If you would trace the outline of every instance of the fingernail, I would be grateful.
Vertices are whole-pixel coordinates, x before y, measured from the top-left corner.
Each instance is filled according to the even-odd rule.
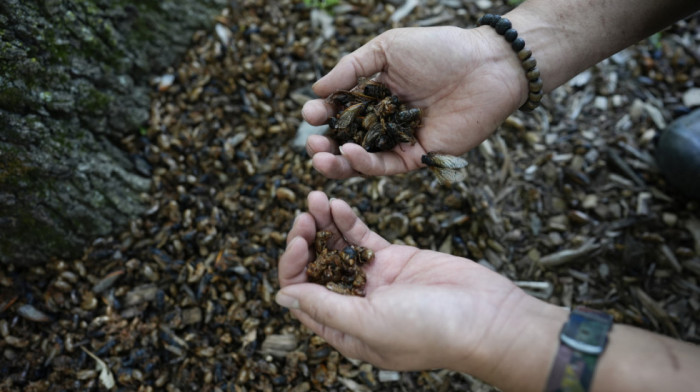
[[[339,148],[339,151],[341,155],[343,154],[343,150],[342,146],[337,147]]]
[[[278,292],[275,298],[275,301],[281,306],[291,309],[298,309],[299,307],[299,301],[295,298],[285,294]]]

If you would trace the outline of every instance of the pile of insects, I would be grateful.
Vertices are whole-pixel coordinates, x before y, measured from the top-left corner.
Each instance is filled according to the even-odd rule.
[[[412,108],[402,102],[384,84],[368,78],[360,77],[356,86],[349,90],[339,90],[327,97],[326,101],[334,106],[337,110],[336,114],[328,119],[329,129],[328,135],[340,145],[350,142],[360,145],[369,152],[388,151],[403,143],[416,144],[415,132],[422,124],[422,111],[418,108]],[[429,152],[422,156],[422,163],[432,170],[441,183],[451,183],[463,180],[466,175],[464,169],[467,164],[465,160],[451,155]]]
[[[342,294],[361,296],[365,295],[366,276],[361,267],[374,260],[374,252],[370,249],[361,246],[349,245],[341,250],[334,250],[328,249],[328,242],[332,237],[332,233],[328,231],[318,231],[316,235],[314,246],[316,254],[316,259],[307,265],[307,275],[310,282],[326,286],[330,290]]]
[[[327,102],[332,104],[338,109],[337,114],[329,119],[330,136],[341,145],[350,142],[358,144],[370,152],[386,151],[390,150],[400,143],[415,143],[414,131],[421,125],[421,110],[417,108],[410,108],[404,104],[383,84],[366,78],[360,78],[357,85],[349,91],[344,90],[336,91],[327,98]]]

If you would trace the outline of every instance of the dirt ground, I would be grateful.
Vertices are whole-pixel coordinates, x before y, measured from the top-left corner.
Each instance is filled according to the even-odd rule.
[[[42,267],[0,270],[0,390],[99,390],[113,382],[118,390],[186,390],[485,391],[493,389],[466,375],[448,371],[389,372],[343,357],[273,302],[277,284],[277,261],[295,214],[306,210],[305,197],[314,188],[349,202],[368,225],[391,241],[457,254],[494,269],[542,300],[568,306],[581,304],[611,312],[621,322],[700,344],[700,205],[669,186],[656,169],[654,142],[671,122],[700,104],[700,24],[695,16],[616,54],[544,97],[542,108],[532,113],[514,113],[485,143],[464,156],[469,162],[467,180],[449,187],[439,185],[427,169],[393,177],[328,180],[312,169],[307,154],[294,143],[301,122],[300,106],[313,95],[309,86],[346,54],[383,30],[393,27],[447,24],[471,28],[483,12],[505,13],[511,6],[500,1],[428,0],[391,22],[405,2],[363,2],[364,6],[343,2],[326,10],[300,3],[241,1],[217,18],[215,28],[197,33],[185,59],[154,80],[149,130],[124,139],[123,144],[152,175],[153,190],[144,196],[154,207],[118,236],[98,239],[79,260],[52,260]],[[563,258],[561,251],[575,251],[576,258]]]

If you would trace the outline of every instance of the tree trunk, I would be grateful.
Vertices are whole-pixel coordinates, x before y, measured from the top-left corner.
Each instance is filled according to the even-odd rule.
[[[195,30],[210,26],[213,16],[225,6],[225,0],[182,0],[176,1],[140,0],[1,0],[0,5],[0,262],[39,263],[53,257],[73,257],[94,238],[114,233],[147,208],[140,195],[150,188],[150,167],[142,157],[127,155],[120,147],[123,139],[137,137],[149,118],[149,80],[170,65],[185,51]]]

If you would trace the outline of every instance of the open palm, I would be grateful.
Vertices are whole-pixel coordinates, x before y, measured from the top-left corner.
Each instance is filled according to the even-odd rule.
[[[355,85],[359,76],[371,76],[379,72],[378,80],[388,86],[392,92],[409,105],[423,109],[423,125],[416,134],[417,144],[396,146],[392,151],[370,154],[357,144],[343,145],[341,157],[337,144],[324,136],[311,136],[307,141],[307,149],[317,170],[331,178],[345,178],[356,175],[387,175],[410,171],[421,166],[421,156],[430,151],[459,155],[478,145],[511,113],[522,103],[520,82],[524,82],[516,58],[499,46],[505,43],[480,29],[467,30],[454,27],[436,27],[432,28],[409,28],[390,30],[375,38],[339,62],[336,67],[314,85],[314,91],[323,98],[340,89],[348,89]],[[306,120],[315,125],[324,124],[335,108],[318,98],[306,103],[302,112]]]
[[[490,339],[491,334],[500,332],[498,326],[508,324],[531,299],[507,279],[469,260],[437,252],[417,249],[409,246],[393,245],[369,229],[352,211],[349,205],[339,200],[329,201],[323,192],[312,192],[309,196],[309,212],[299,216],[289,234],[287,249],[279,261],[279,278],[282,289],[278,295],[297,299],[290,311],[303,323],[347,356],[366,360],[381,367],[404,370],[437,367],[449,367],[452,361],[467,357]],[[335,234],[328,247],[340,250],[349,243],[375,250],[375,258],[365,269],[367,276],[366,297],[354,297],[334,293],[319,285],[306,282],[305,265],[314,259],[312,244],[317,230],[328,230]]]

